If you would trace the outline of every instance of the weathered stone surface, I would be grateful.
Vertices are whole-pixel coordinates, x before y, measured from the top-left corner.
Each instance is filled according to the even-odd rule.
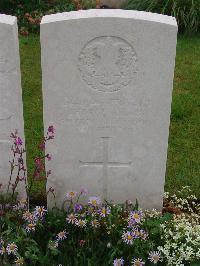
[[[176,46],[177,25],[174,18],[156,14],[135,11],[113,10],[90,10],[58,14],[43,17],[41,28],[44,114],[44,121],[46,129],[52,123],[56,129],[56,138],[52,143],[47,145],[47,152],[53,154],[53,160],[50,164],[52,175],[47,184],[56,188],[57,204],[61,203],[67,191],[71,189],[78,190],[82,187],[87,187],[91,195],[99,195],[107,199],[122,202],[129,198],[134,201],[137,197],[143,208],[161,208],[164,188],[171,100]]]
[[[0,14],[0,183],[3,184],[3,189],[5,190],[7,186],[10,174],[10,165],[9,161],[12,157],[10,135],[15,129],[18,129],[20,137],[24,138],[23,113],[21,85],[20,63],[19,58],[18,36],[17,21],[16,17]],[[24,185],[18,190],[21,196],[25,195]]]

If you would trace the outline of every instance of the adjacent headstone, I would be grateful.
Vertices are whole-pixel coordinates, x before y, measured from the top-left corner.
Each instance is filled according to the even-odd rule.
[[[4,191],[7,189],[7,185],[9,180],[10,172],[10,165],[9,161],[12,159],[11,144],[12,144],[10,136],[12,131],[13,133],[17,129],[20,137],[24,138],[23,113],[22,96],[21,87],[20,64],[19,56],[18,35],[17,21],[16,17],[0,14],[0,183]],[[23,183],[19,187],[18,191],[21,197],[25,196],[25,192],[24,188]]]
[[[123,202],[128,199],[135,201],[137,199],[143,208],[161,208],[165,176],[169,127],[176,45],[177,25],[175,18],[156,14],[135,11],[113,10],[89,10],[44,16],[41,27],[44,114],[44,124],[46,128],[50,125],[54,125],[56,129],[56,139],[47,145],[47,152],[53,154],[53,160],[50,164],[52,175],[48,182],[48,186],[53,186],[56,192],[57,204],[61,203],[67,191],[72,190],[78,191],[82,187],[88,187],[90,196],[99,195],[103,198],[117,202]],[[51,199],[48,204],[52,204]]]

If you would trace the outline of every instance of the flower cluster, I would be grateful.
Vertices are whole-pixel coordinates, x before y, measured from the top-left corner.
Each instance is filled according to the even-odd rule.
[[[176,212],[179,214],[182,212],[186,212],[190,214],[193,213],[200,213],[200,203],[196,196],[191,193],[191,191],[190,187],[186,186],[185,186],[181,188],[183,189],[177,191],[176,194],[171,195],[167,192],[165,192],[164,197],[165,206],[164,210],[167,209],[165,210],[169,211],[174,208],[177,210],[180,210]]]
[[[52,155],[47,153],[43,156],[39,156],[36,158],[35,159],[35,168],[33,178],[34,176],[34,180],[38,181],[42,180],[46,180],[47,177],[51,174],[51,170],[45,171],[45,168],[44,159],[48,160],[46,161],[51,161],[52,159]],[[39,149],[42,151],[45,151],[45,149],[47,141],[54,139],[55,135],[55,129],[53,126],[49,126],[47,132],[42,141],[39,145]]]
[[[43,222],[44,220],[45,215],[47,211],[43,206],[36,206],[33,212],[29,212],[29,211],[24,212],[22,217],[25,222],[25,229],[27,233],[34,232],[35,232],[37,223],[39,222]]]
[[[174,219],[161,225],[162,229],[162,234],[161,238],[162,238],[164,244],[158,247],[159,250],[163,255],[166,261],[169,266],[173,265],[180,266],[193,261],[200,259],[200,230],[199,217],[195,216],[188,216],[184,214],[178,216],[174,215]]]
[[[5,246],[5,244],[3,240],[1,238],[0,243],[0,256],[3,256],[7,255],[11,257],[15,256],[16,260],[15,258],[15,265],[18,266],[24,265],[24,261],[25,262],[23,257],[19,256],[18,251],[18,246],[13,242],[7,244],[7,246]]]
[[[25,170],[22,155],[24,151],[22,147],[23,142],[16,132],[11,135],[13,139],[13,148],[14,158],[11,162],[11,174],[8,186],[8,191],[12,186],[11,201],[3,198],[0,204],[0,229],[3,233],[0,239],[0,264],[7,265],[64,265],[66,257],[70,265],[106,265],[123,266],[127,265],[134,266],[155,265],[180,266],[195,263],[200,259],[200,206],[199,199],[190,193],[189,188],[185,187],[175,195],[165,194],[163,211],[159,212],[155,210],[148,210],[142,211],[139,207],[137,201],[135,207],[129,199],[123,204],[115,204],[104,201],[98,196],[91,196],[87,199],[82,198],[88,196],[88,189],[82,188],[78,191],[71,190],[67,192],[61,210],[56,207],[47,213],[47,209],[43,206],[29,207],[29,198],[17,200],[13,196],[18,183],[23,180],[21,173],[25,174]],[[49,153],[41,157],[36,157],[34,176],[28,187],[26,183],[27,192],[31,192],[32,180],[46,180],[51,171],[45,172],[44,159],[48,162],[52,157]],[[40,146],[43,152],[47,141],[54,138],[55,131],[54,127],[50,126]],[[18,167],[18,173],[14,185],[12,179],[15,167]],[[55,196],[54,190],[51,186],[46,194],[51,193]]]
[[[10,137],[11,137],[13,143],[11,149],[13,156],[12,160],[10,160],[10,173],[9,180],[7,188],[7,193],[9,193],[11,188],[12,192],[12,197],[13,197],[15,193],[20,182],[24,182],[25,184],[26,189],[27,189],[27,185],[26,170],[24,156],[25,150],[23,147],[23,143],[22,139],[18,136],[18,132],[16,129],[15,131],[11,133]]]
[[[24,198],[21,199],[17,202],[18,203],[13,206],[13,210],[16,211],[23,210],[21,211],[27,210],[28,206],[28,204],[27,199],[22,199]]]
[[[122,236],[122,240],[127,244],[129,245],[133,245],[134,241],[134,239],[138,239],[146,240],[148,237],[148,233],[144,230],[139,228],[139,226],[141,223],[144,216],[143,212],[140,209],[139,211],[135,210],[134,211],[130,211],[127,221],[127,228],[128,230],[123,232]]]
[[[160,252],[158,251],[154,251],[149,253],[148,259],[151,263],[155,265],[162,261],[162,257]],[[141,258],[133,258],[131,262],[131,265],[134,266],[141,266],[145,265],[145,261]],[[118,259],[115,259],[113,263],[114,266],[121,266],[125,265],[125,260],[122,258]]]

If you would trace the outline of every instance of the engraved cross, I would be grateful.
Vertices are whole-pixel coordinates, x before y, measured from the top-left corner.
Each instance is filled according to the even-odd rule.
[[[102,138],[103,144],[103,159],[102,161],[94,162],[87,162],[79,161],[80,163],[80,167],[93,166],[99,166],[103,168],[102,180],[103,184],[103,195],[105,199],[107,198],[108,190],[107,186],[108,180],[108,171],[109,167],[126,167],[130,168],[132,163],[131,161],[129,162],[115,162],[109,161],[108,155],[109,145],[109,137],[104,137]]]

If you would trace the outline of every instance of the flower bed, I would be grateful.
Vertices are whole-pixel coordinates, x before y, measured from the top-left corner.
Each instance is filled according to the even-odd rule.
[[[102,201],[97,195],[87,199],[87,189],[82,188],[80,192],[72,191],[66,192],[66,196],[63,200],[63,206],[61,210],[56,207],[48,210],[43,206],[36,206],[30,207],[29,201],[33,182],[26,182],[26,171],[23,158],[24,149],[20,138],[15,131],[11,136],[13,140],[12,150],[14,155],[11,165],[11,174],[7,188],[7,192],[0,195],[0,265],[61,265],[112,265],[116,266],[125,265],[141,266],[146,265],[162,265],[175,266],[191,265],[196,266],[200,265],[200,200],[191,194],[189,187],[185,187],[175,195],[164,194],[164,207],[161,213],[155,210],[141,210],[139,205],[128,200],[123,204],[115,204],[111,202]],[[43,159],[51,160],[51,155],[46,155],[35,158],[34,180],[46,180],[51,173],[50,170],[45,171]],[[54,138],[55,129],[51,125],[39,148],[44,151],[46,142]],[[16,191],[21,182],[25,182],[28,199],[18,199]],[[47,193],[54,193],[54,189],[50,188]],[[17,176],[13,179],[13,172],[17,172]],[[88,203],[82,205],[83,200]]]
[[[1,233],[0,246],[0,257],[1,265],[34,265],[132,265],[136,266],[149,265],[199,265],[200,255],[200,205],[194,195],[183,198],[174,195],[170,197],[167,193],[165,196],[165,207],[162,214],[156,210],[148,211],[142,211],[138,206],[129,201],[122,205],[116,205],[101,201],[99,197],[91,197],[86,205],[81,205],[77,199],[86,196],[86,190],[82,190],[78,193],[72,191],[67,193],[63,210],[54,208],[48,212],[43,206],[37,206],[29,211],[26,200],[22,200],[15,202],[5,201],[0,204],[1,211],[0,226]],[[186,187],[178,194],[185,192]]]

